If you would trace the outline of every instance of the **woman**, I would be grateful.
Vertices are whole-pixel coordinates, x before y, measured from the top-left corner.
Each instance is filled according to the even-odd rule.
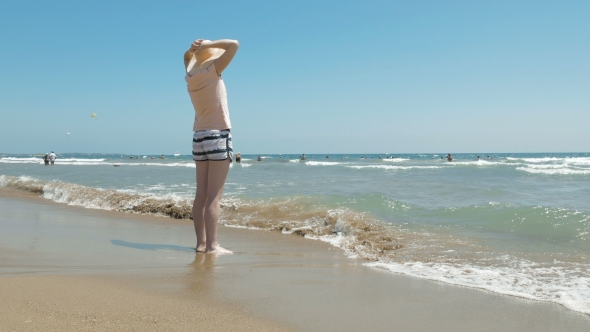
[[[217,240],[217,228],[220,212],[220,200],[229,169],[233,154],[230,130],[231,126],[229,115],[225,85],[221,77],[222,73],[232,60],[238,50],[239,44],[236,40],[223,40],[211,41],[199,39],[191,44],[190,48],[184,53],[184,61],[186,72],[185,80],[195,112],[193,143],[193,158],[196,164],[196,179],[197,189],[192,212],[197,239],[196,252],[223,254],[232,254],[233,252],[221,247]]]

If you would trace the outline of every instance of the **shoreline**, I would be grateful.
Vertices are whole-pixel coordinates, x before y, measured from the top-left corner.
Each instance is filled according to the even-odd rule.
[[[50,325],[62,329],[81,317],[73,312],[72,302],[81,301],[73,295],[87,288],[103,290],[89,294],[95,303],[84,303],[84,314],[105,317],[100,326],[114,328],[113,320],[118,321],[118,328],[165,329],[180,329],[196,322],[191,317],[202,312],[181,310],[188,302],[200,306],[206,301],[236,316],[215,316],[219,324],[244,320],[246,329],[260,329],[329,330],[356,330],[360,329],[385,330],[397,329],[419,331],[437,330],[442,331],[546,331],[555,330],[582,331],[590,327],[590,317],[555,304],[532,301],[469,288],[387,273],[363,266],[362,261],[347,259],[342,252],[325,243],[277,233],[225,227],[220,227],[220,240],[237,254],[212,258],[189,251],[195,240],[191,222],[153,216],[89,209],[56,203],[22,191],[0,188],[3,229],[8,229],[10,234],[0,235],[0,277],[3,281],[0,292],[9,301],[2,310],[1,321],[13,322],[14,329],[33,328],[21,319],[26,314],[37,313],[38,323],[56,305],[63,314]],[[152,325],[137,319],[142,311],[150,306],[144,300],[135,302],[138,315],[125,316],[117,311],[118,304],[117,295],[124,293],[133,298],[147,298],[168,303],[167,309],[155,320],[169,325]],[[35,311],[26,305],[32,285],[43,299]],[[99,303],[113,303],[113,311],[105,311]],[[67,293],[70,286],[72,295],[57,294],[51,289],[60,289]],[[167,316],[176,317],[166,322]]]

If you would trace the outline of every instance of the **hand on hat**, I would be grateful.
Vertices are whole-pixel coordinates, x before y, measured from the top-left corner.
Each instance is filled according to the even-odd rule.
[[[206,48],[207,48],[207,45],[211,43],[211,41],[200,39],[196,40],[191,44],[191,45],[189,49],[189,53],[196,54],[200,53],[202,51]]]

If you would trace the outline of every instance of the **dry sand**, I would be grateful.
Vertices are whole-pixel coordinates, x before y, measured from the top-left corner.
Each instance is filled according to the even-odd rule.
[[[158,217],[134,215],[66,206],[16,192],[0,189],[0,311],[0,331],[71,330],[279,330],[330,331],[590,331],[590,318],[554,304],[537,302],[471,289],[386,273],[365,267],[360,261],[348,259],[326,244],[293,235],[220,227],[221,244],[236,251],[235,255],[218,257],[193,253],[194,235],[191,223]]]
[[[287,329],[266,319],[258,318],[243,312],[237,308],[231,308],[203,298],[189,300],[171,296],[167,296],[135,288],[127,282],[122,282],[103,276],[79,276],[46,275],[42,276],[0,277],[0,293],[2,297],[2,305],[0,309],[0,331],[188,331],[192,330],[213,331],[282,331]]]

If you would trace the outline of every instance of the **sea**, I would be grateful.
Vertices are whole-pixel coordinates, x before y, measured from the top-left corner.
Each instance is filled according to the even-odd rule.
[[[577,312],[590,314],[590,153],[528,153],[454,154],[451,163],[445,159],[446,154],[384,154],[313,154],[300,161],[300,154],[243,155],[241,163],[232,163],[222,199],[221,223],[226,226],[280,232],[287,236],[302,236],[310,240],[325,241],[352,259],[361,260],[365,265],[390,273],[400,274],[540,301],[557,303]],[[15,188],[35,193],[55,202],[89,208],[158,215],[170,218],[189,219],[195,190],[195,166],[190,155],[140,156],[105,154],[59,153],[55,166],[44,166],[40,155],[0,154],[0,186]]]

